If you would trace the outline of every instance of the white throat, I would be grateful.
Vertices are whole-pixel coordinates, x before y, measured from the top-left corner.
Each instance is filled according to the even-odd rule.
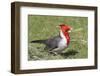
[[[60,31],[60,35],[64,42],[67,43],[66,38],[61,29]]]

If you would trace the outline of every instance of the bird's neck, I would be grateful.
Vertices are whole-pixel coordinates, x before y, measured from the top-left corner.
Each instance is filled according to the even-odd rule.
[[[60,30],[60,36],[64,39],[66,40],[67,45],[68,45],[70,41],[70,37],[68,32],[64,32],[63,30]]]

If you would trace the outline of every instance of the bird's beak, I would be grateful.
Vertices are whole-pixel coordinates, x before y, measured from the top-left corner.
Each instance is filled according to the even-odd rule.
[[[72,28],[67,32],[72,32],[73,28]]]

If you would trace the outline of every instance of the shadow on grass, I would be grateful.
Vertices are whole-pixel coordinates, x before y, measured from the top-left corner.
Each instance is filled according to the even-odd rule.
[[[73,56],[77,54],[78,52],[78,51],[71,49],[67,51],[67,52],[59,54],[61,55],[65,58],[68,58],[69,56]]]

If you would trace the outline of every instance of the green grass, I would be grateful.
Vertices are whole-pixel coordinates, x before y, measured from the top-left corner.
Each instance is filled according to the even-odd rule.
[[[28,60],[46,60],[63,59],[76,59],[87,58],[88,54],[87,40],[88,36],[87,32],[88,30],[87,26],[88,24],[88,18],[86,17],[79,17],[63,16],[49,16],[33,15],[29,15],[28,18]],[[68,47],[68,48],[65,49],[62,54],[60,54],[54,55],[49,53],[48,50],[44,50],[45,45],[43,44],[34,43],[30,43],[30,41],[35,40],[40,40],[45,39],[56,36],[59,34],[59,28],[56,27],[61,24],[63,23],[64,24],[71,25],[69,26],[73,27],[73,31],[70,34],[71,41]]]

